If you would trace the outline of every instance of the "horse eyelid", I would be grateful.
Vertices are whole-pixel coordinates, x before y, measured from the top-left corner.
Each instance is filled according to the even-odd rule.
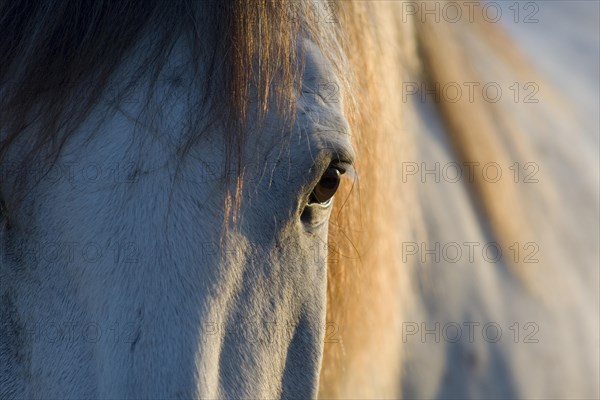
[[[357,174],[356,170],[351,162],[335,160],[329,165],[340,170],[343,176],[345,176],[353,180],[357,178]]]

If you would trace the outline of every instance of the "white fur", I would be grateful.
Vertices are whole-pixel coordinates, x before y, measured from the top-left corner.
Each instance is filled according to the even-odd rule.
[[[340,150],[351,153],[348,128],[339,103],[327,103],[314,94],[316,83],[337,81],[318,49],[306,41],[305,92],[297,103],[297,118],[294,128],[280,132],[278,115],[270,110],[260,135],[249,136],[240,229],[226,236],[223,250],[219,251],[226,183],[210,176],[224,165],[224,133],[218,129],[208,130],[178,167],[176,153],[187,112],[187,98],[195,87],[189,76],[182,75],[183,84],[161,83],[156,100],[162,114],[139,117],[141,88],[118,110],[99,106],[61,152],[58,165],[74,165],[71,173],[43,178],[30,192],[15,218],[14,228],[2,238],[0,345],[0,397],[36,398],[215,397],[273,398],[283,396],[316,397],[325,329],[326,267],[323,255],[329,209],[315,210],[311,228],[299,219],[307,197],[332,157]],[[20,258],[6,254],[17,248],[40,248]],[[57,259],[49,253],[48,242],[67,248]],[[177,70],[180,60],[174,57],[164,77]],[[10,197],[11,188],[9,179],[2,183],[2,192]],[[94,165],[103,172],[94,181]],[[56,323],[63,332],[54,341]]]

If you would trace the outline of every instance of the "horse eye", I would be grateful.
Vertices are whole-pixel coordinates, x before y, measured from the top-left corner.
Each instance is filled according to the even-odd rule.
[[[345,172],[335,167],[330,166],[324,173],[316,186],[313,190],[310,199],[309,203],[320,203],[322,204],[327,202],[333,197],[337,190],[339,186],[341,175]]]

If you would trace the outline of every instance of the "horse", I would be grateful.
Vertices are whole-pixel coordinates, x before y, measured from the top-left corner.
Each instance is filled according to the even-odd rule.
[[[434,398],[598,397],[598,385],[598,231],[597,154],[589,149],[596,139],[571,103],[512,46],[510,37],[481,10],[489,4],[472,2],[256,1],[125,0],[118,2],[0,1],[0,153],[0,398],[15,398]],[[515,80],[537,84],[537,105],[529,107],[507,95],[490,102],[488,91],[474,90],[472,96],[455,96],[456,83],[494,82],[506,91]],[[510,180],[478,171],[459,182],[427,180],[440,162],[473,168],[490,165]],[[436,249],[458,242],[504,250],[503,257],[480,253],[472,263]],[[427,11],[451,7],[469,19],[427,18]],[[451,335],[466,326],[469,335]]]

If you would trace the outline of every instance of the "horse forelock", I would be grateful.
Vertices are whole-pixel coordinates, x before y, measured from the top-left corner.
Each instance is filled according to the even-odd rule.
[[[16,7],[9,1],[0,1],[0,33],[7,39],[0,44],[0,54],[3,60],[0,70],[0,133],[0,162],[4,161],[11,146],[31,124],[36,123],[45,128],[36,134],[36,140],[25,162],[43,150],[47,159],[55,157],[64,143],[81,125],[105,90],[114,74],[143,38],[145,48],[137,53],[142,58],[128,78],[121,96],[142,81],[156,83],[170,57],[176,42],[183,39],[189,52],[190,67],[196,72],[203,95],[199,105],[205,110],[196,112],[197,120],[189,126],[208,125],[207,116],[225,126],[227,162],[240,167],[249,109],[257,113],[260,121],[270,107],[276,106],[282,117],[293,118],[295,96],[301,81],[302,67],[298,38],[307,36],[325,49],[324,53],[341,72],[345,66],[331,44],[335,41],[333,28],[315,23],[313,2],[277,2],[262,0],[249,3],[239,0],[197,2],[186,0],[170,2],[129,0],[117,3],[85,2],[74,5],[64,1],[56,0],[42,3],[30,1]],[[202,132],[190,132],[186,148]],[[258,104],[249,104],[250,93],[254,91]],[[341,83],[345,82],[345,74],[339,74]]]

